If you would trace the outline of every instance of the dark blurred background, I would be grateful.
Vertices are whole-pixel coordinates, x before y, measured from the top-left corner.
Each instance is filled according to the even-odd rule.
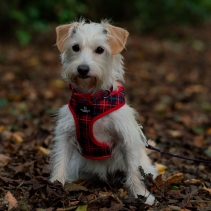
[[[154,141],[157,148],[171,153],[178,154],[188,157],[211,160],[211,39],[211,0],[95,0],[0,0],[0,7],[0,154],[8,155],[12,162],[0,169],[0,198],[5,195],[6,191],[10,190],[20,203],[24,198],[24,203],[28,203],[29,210],[39,210],[35,208],[47,208],[51,206],[64,207],[70,204],[69,196],[61,198],[59,192],[55,194],[44,187],[35,193],[32,187],[34,175],[49,178],[48,158],[50,144],[53,138],[53,131],[55,126],[54,117],[57,109],[68,102],[71,93],[66,82],[61,78],[62,68],[56,43],[55,27],[61,24],[65,24],[83,17],[89,19],[94,22],[98,22],[102,19],[112,19],[114,25],[126,28],[130,33],[126,48],[122,53],[124,57],[125,67],[125,92],[129,105],[136,109],[141,116],[141,121],[146,137]],[[159,200],[166,198],[164,204],[181,206],[181,210],[185,207],[192,210],[211,210],[207,207],[211,200],[210,192],[211,182],[210,166],[181,160],[172,157],[162,156],[162,154],[149,152],[152,160],[167,167],[166,175],[170,175],[180,172],[184,173],[186,179],[195,178],[203,180],[197,187],[190,183],[190,187],[183,181],[172,187],[174,192],[167,191],[155,193]],[[0,210],[7,210],[6,204],[1,206],[0,199]],[[202,190],[202,186],[207,189],[208,193]],[[31,180],[30,184],[23,182]],[[18,183],[18,188],[13,186]],[[22,208],[16,210],[27,210]],[[42,180],[44,184],[47,180]],[[198,188],[202,192],[197,192]],[[166,199],[170,199],[167,203]]]
[[[124,0],[120,1],[108,0],[99,0],[95,1],[89,0],[29,0],[4,0],[0,2],[0,16],[1,38],[15,38],[21,45],[25,45],[29,43],[34,35],[48,32],[53,28],[52,26],[65,23],[76,20],[82,16],[95,22],[105,18],[111,19],[116,23],[120,23],[133,31],[138,32],[147,33],[158,30],[161,35],[165,35],[171,31],[168,30],[181,25],[199,25],[211,19],[211,0],[130,0],[132,1]]]

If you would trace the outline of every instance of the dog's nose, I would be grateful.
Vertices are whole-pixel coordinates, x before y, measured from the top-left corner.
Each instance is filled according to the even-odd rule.
[[[82,76],[86,76],[88,73],[90,69],[88,65],[79,65],[77,69],[79,74]]]

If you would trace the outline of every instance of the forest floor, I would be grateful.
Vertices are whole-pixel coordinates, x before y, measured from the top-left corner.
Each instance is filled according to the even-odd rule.
[[[0,178],[0,210],[58,211],[67,210],[88,211],[148,210],[177,211],[205,211],[211,210],[211,177],[210,164],[192,162],[164,155],[157,152],[148,151],[150,158],[160,169],[165,169],[155,182],[150,181],[150,175],[144,175],[146,184],[159,202],[158,206],[150,207],[142,203],[144,199],[132,199],[120,180],[113,182],[89,181],[78,181],[74,184],[68,184],[63,188],[59,182],[52,183],[48,180],[49,176],[49,147],[53,136],[52,132],[55,125],[54,116],[56,109],[67,103],[70,96],[69,85],[60,78],[62,70],[59,57],[59,52],[55,46],[55,34],[50,37],[42,38],[26,47],[21,47],[8,42],[0,42]],[[172,153],[193,158],[211,160],[211,93],[211,29],[211,24],[198,28],[182,28],[176,31],[174,36],[162,38],[155,34],[151,35],[131,35],[128,41],[127,49],[123,54],[125,58],[126,78],[125,87],[127,99],[130,105],[140,113],[145,135],[159,149]]]

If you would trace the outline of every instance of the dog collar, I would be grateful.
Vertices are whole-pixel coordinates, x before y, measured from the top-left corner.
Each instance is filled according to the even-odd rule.
[[[87,94],[77,91],[74,87],[69,84],[69,86],[72,91],[72,95],[71,99],[74,99],[77,103],[84,104],[92,104],[96,102],[96,101],[100,99],[107,98],[109,97],[113,90],[113,86],[108,89],[96,92],[96,93]]]

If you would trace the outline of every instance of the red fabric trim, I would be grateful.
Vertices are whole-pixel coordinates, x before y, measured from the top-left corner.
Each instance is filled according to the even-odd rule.
[[[119,85],[117,90],[113,90],[110,95],[111,96],[117,94],[121,92],[123,88],[123,87],[120,83],[120,87]]]
[[[77,139],[79,139],[80,135],[79,127],[78,122],[78,120],[76,115],[69,103],[68,104],[69,109],[73,116],[75,121],[76,129]]]
[[[88,159],[95,160],[103,160],[108,158],[112,156],[113,154],[108,155],[108,156],[94,157],[85,155],[80,153],[80,155]]]
[[[103,148],[104,148],[104,147],[109,145],[109,146],[113,144],[112,141],[108,142],[102,142],[96,141],[98,140],[94,137],[93,128],[94,122],[106,115],[120,108],[125,105],[125,102],[121,104],[101,114],[92,119],[92,120],[89,127],[89,132],[91,140],[97,145]]]

